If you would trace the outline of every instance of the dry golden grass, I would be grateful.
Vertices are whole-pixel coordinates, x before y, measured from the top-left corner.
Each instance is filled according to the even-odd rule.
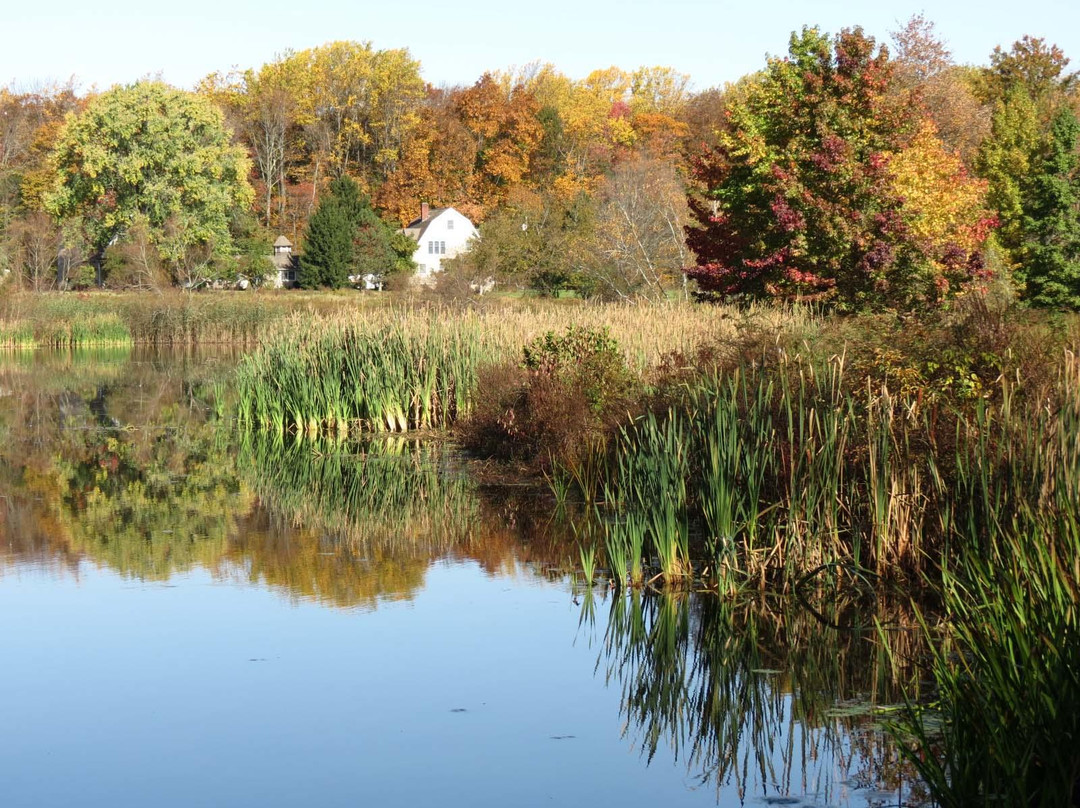
[[[447,306],[400,298],[386,306],[298,311],[268,326],[264,337],[267,342],[288,341],[300,332],[308,336],[323,335],[351,327],[374,332],[389,326],[399,327],[407,333],[421,334],[430,328],[432,321],[478,335],[487,347],[508,361],[520,358],[522,345],[548,332],[563,332],[571,325],[598,329],[607,328],[624,352],[630,365],[642,371],[657,364],[664,356],[676,351],[691,353],[701,345],[725,341],[750,328],[779,333],[810,324],[811,316],[808,312],[785,310],[763,305],[743,308],[676,302],[659,305],[600,304],[580,301],[526,300],[496,300],[477,307]]]

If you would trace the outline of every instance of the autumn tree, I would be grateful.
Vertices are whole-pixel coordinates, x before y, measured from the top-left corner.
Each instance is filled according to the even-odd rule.
[[[771,60],[763,74],[728,109],[730,130],[721,134],[719,145],[697,163],[697,180],[708,190],[691,204],[698,226],[688,233],[698,264],[689,274],[707,294],[829,298],[846,307],[908,306],[938,299],[943,288],[934,266],[946,263],[977,269],[977,255],[955,255],[955,245],[930,242],[912,235],[911,218],[890,167],[890,157],[904,151],[918,130],[919,111],[892,90],[892,67],[887,52],[859,29],[844,31],[832,39],[807,27],[792,37],[787,58]]]
[[[1039,306],[1080,309],[1080,155],[1077,150],[1080,139],[1080,125],[1074,112],[1067,107],[1062,107],[1053,120],[1045,153],[1036,162],[1026,184],[1023,208],[1023,222],[1025,234],[1025,261],[1017,268],[1016,276],[1024,285],[1023,296]]]
[[[42,213],[42,195],[51,178],[48,157],[67,112],[77,109],[80,103],[70,82],[62,85],[45,85],[28,89],[0,88],[0,277],[9,277],[32,289],[39,289],[54,283],[59,240],[56,224]]]
[[[980,90],[986,101],[991,102],[1005,97],[1009,91],[1017,87],[1023,87],[1035,103],[1052,105],[1077,86],[1080,76],[1067,71],[1069,60],[1060,48],[1042,38],[1025,35],[1007,50],[997,46],[991,55],[989,67],[983,68],[980,85]]]
[[[111,89],[91,101],[82,113],[69,117],[52,154],[56,180],[45,199],[46,208],[57,217],[78,221],[98,267],[105,249],[115,239],[122,239],[137,219],[143,222],[156,249],[179,283],[210,275],[214,260],[231,256],[230,214],[236,207],[247,209],[254,197],[247,179],[251,165],[243,149],[232,144],[220,111],[206,100],[155,81]]]
[[[409,131],[417,122],[416,110],[425,93],[419,63],[405,50],[375,50],[369,42],[342,41],[330,43],[291,55],[282,62],[283,69],[298,72],[304,76],[300,111],[303,130],[314,162],[315,174],[313,180],[317,185],[320,169],[335,177],[349,173],[358,175],[371,182],[380,181],[393,172],[400,156],[400,148]]]
[[[423,104],[417,125],[406,134],[402,144],[396,170],[381,184],[375,193],[377,204],[404,226],[419,214],[421,201],[440,206],[452,206],[474,221],[481,221],[484,210],[475,200],[472,192],[477,160],[477,143],[474,135],[466,126],[458,113],[456,100],[461,91],[430,88]]]
[[[915,15],[900,29],[891,33],[895,49],[895,84],[898,91],[913,94],[917,103],[934,124],[938,137],[947,148],[957,153],[968,167],[973,167],[980,146],[990,131],[990,108],[977,97],[975,90],[977,72],[972,69],[955,65],[947,45],[937,34],[933,23],[921,15]]]
[[[636,298],[660,301],[681,282],[683,269],[692,261],[686,245],[685,229],[690,221],[685,190],[671,162],[652,157],[641,156],[621,163],[599,189],[598,222],[591,237],[587,239],[582,273],[591,292],[600,298],[625,300]]]
[[[61,233],[52,217],[40,211],[32,211],[15,218],[7,228],[5,241],[10,254],[17,279],[22,287],[34,291],[40,291],[54,286],[56,281],[56,265]]]
[[[198,92],[214,101],[222,108],[231,127],[247,146],[260,182],[264,223],[270,227],[275,195],[281,204],[286,198],[287,173],[298,158],[294,145],[299,135],[301,100],[305,90],[304,79],[294,63],[285,57],[261,66],[259,70],[249,70],[223,77],[218,74],[209,75],[199,85]]]
[[[490,73],[486,73],[470,88],[460,94],[456,100],[457,111],[463,124],[474,137],[476,146],[476,171],[473,194],[478,204],[485,210],[491,210],[505,197],[509,188],[521,182],[528,173],[533,156],[543,137],[543,129],[537,117],[540,108],[534,96],[522,87],[513,87],[507,94]]]
[[[687,154],[696,156],[706,149],[716,146],[719,134],[726,126],[725,110],[728,103],[727,89],[714,87],[692,94],[684,107],[683,120],[687,127],[686,146]]]
[[[890,156],[889,165],[893,191],[902,199],[901,215],[909,236],[922,256],[922,262],[912,265],[912,272],[926,272],[924,283],[934,284],[939,295],[943,296],[973,281],[989,278],[983,267],[982,247],[999,221],[987,205],[987,183],[972,176],[957,153],[949,150],[938,137],[935,124],[929,119],[923,121],[912,139],[901,151]]]
[[[47,171],[47,159],[66,114],[77,109],[80,105],[73,86],[70,82],[62,85],[44,86],[19,93],[7,87],[0,88],[0,230],[19,209],[39,210],[41,205],[41,191]]]

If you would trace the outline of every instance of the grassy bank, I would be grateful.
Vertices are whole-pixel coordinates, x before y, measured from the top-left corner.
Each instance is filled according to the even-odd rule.
[[[18,348],[132,345],[252,344],[263,338],[274,324],[291,314],[301,312],[310,317],[319,317],[335,314],[343,316],[383,305],[383,298],[352,293],[204,292],[191,294],[174,291],[163,294],[141,293],[13,293],[0,299],[0,347]]]

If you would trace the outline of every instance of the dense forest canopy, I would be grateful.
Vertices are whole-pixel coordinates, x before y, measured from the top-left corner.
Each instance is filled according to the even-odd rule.
[[[602,68],[575,79],[548,63],[485,73],[470,86],[436,87],[424,82],[420,63],[409,51],[344,40],[281,55],[260,67],[206,76],[191,93],[148,81],[81,97],[68,85],[0,89],[0,275],[33,290],[101,281],[112,286],[198,285],[211,279],[259,273],[273,238],[283,233],[303,250],[313,217],[333,182],[349,177],[369,211],[364,229],[347,223],[354,246],[332,285],[382,256],[400,272],[403,251],[384,244],[426,204],[456,208],[480,226],[480,241],[444,274],[466,284],[490,277],[506,285],[610,299],[661,298],[674,294],[824,300],[851,309],[932,306],[966,290],[997,284],[1040,305],[1080,307],[1080,163],[1077,152],[1080,83],[1065,54],[1052,43],[1026,36],[994,50],[983,65],[957,65],[929,20],[917,15],[880,43],[856,27],[832,34],[810,27],[793,33],[786,54],[768,59],[759,71],[723,87],[696,89],[690,77],[666,67]],[[69,271],[57,277],[58,253]]]

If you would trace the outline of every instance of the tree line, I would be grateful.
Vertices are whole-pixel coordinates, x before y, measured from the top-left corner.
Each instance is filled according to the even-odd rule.
[[[809,27],[793,34],[786,53],[730,85],[695,91],[689,77],[667,67],[607,68],[575,80],[548,63],[486,73],[471,86],[435,87],[423,81],[420,63],[406,50],[379,50],[363,42],[337,42],[280,56],[256,69],[206,76],[191,93],[149,81],[81,97],[69,86],[0,90],[0,272],[30,288],[101,282],[116,286],[196,285],[209,278],[265,273],[270,240],[281,232],[316,256],[318,243],[351,241],[319,265],[301,265],[304,285],[339,285],[362,270],[408,270],[407,248],[394,232],[419,214],[421,202],[455,207],[479,225],[481,237],[472,251],[452,261],[446,277],[466,282],[487,278],[552,294],[566,290],[606,299],[661,298],[674,294],[828,300],[847,308],[920,306],[999,281],[1038,305],[1080,307],[1080,167],[1077,154],[1080,84],[1059,47],[1030,36],[994,50],[985,66],[956,65],[930,22],[917,15],[882,44],[855,27],[833,35]]]

